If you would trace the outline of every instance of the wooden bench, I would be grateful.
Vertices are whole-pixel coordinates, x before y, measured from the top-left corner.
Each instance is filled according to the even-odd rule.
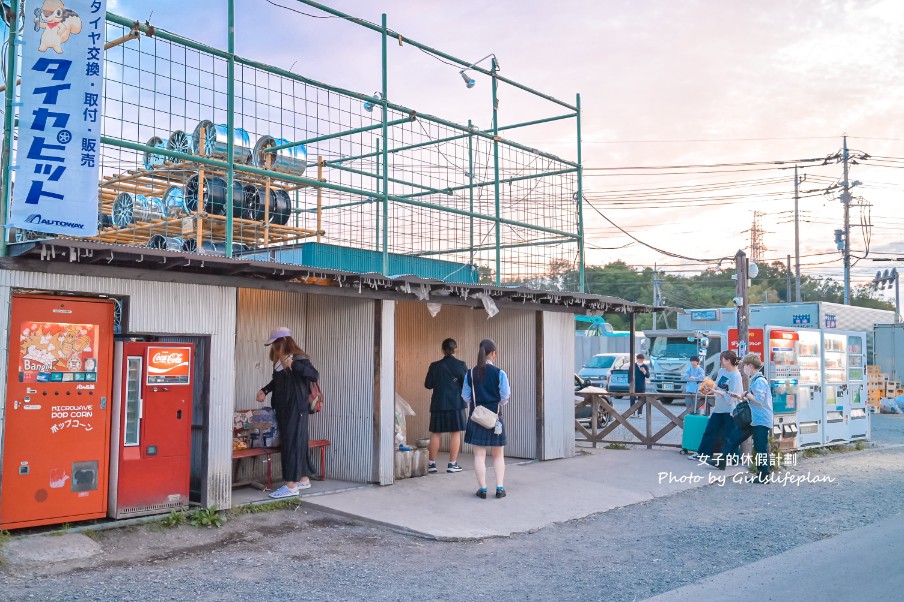
[[[234,466],[232,487],[250,485],[265,491],[272,489],[272,455],[280,453],[280,449],[275,447],[239,449],[232,452],[232,460],[236,461]],[[249,458],[254,458],[260,456],[265,456],[264,461],[266,465],[266,484],[253,480],[237,481],[238,469],[242,459]],[[322,482],[326,479],[326,472],[325,449],[330,445],[330,441],[326,439],[309,440],[309,449],[320,449],[320,456],[321,472],[319,476],[311,477]]]

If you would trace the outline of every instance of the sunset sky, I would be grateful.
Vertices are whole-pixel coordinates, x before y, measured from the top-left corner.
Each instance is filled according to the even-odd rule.
[[[854,285],[869,281],[878,269],[895,265],[871,261],[875,257],[904,257],[900,203],[904,187],[904,6],[900,0],[666,1],[623,0],[552,2],[501,0],[496,2],[419,0],[359,2],[332,0],[328,5],[377,23],[385,11],[390,29],[461,58],[476,60],[494,52],[503,75],[573,104],[577,92],[582,99],[585,179],[588,264],[602,264],[619,258],[638,266],[659,265],[672,274],[696,271],[716,264],[668,257],[635,242],[599,216],[593,206],[634,236],[663,250],[696,259],[716,259],[748,247],[753,210],[762,211],[767,260],[780,259],[793,252],[793,162],[829,156],[839,151],[845,132],[853,152],[872,156],[851,168],[851,179],[863,182],[852,192],[870,206],[869,256],[855,264]],[[237,0],[237,53],[317,79],[368,94],[380,87],[380,36],[339,19],[312,18],[275,6],[266,0]],[[476,88],[467,91],[456,70],[408,46],[390,45],[390,99],[401,104],[464,123],[471,118],[480,128],[490,126],[489,80],[478,75]],[[834,161],[824,166],[803,162],[801,251],[804,274],[841,277],[841,259],[835,248],[833,231],[842,226],[842,207],[836,191],[823,192],[842,178],[842,166]],[[226,45],[226,0],[108,0],[107,9],[225,49]],[[572,120],[510,134],[511,138],[569,159],[577,155]],[[506,88],[500,89],[500,121],[508,123],[564,112],[552,105],[537,105]],[[859,206],[852,208],[852,249],[862,257],[866,243]],[[273,1],[321,17],[321,12],[291,0]],[[611,168],[689,166],[719,166],[616,170]]]

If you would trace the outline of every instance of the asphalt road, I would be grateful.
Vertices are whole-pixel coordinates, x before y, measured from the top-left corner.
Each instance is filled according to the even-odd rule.
[[[783,561],[780,555],[823,540],[829,549],[863,537],[858,530],[902,517],[900,500],[904,497],[904,416],[874,416],[874,434],[880,448],[806,459],[795,470],[826,481],[792,484],[710,486],[611,511],[523,535],[465,543],[436,542],[390,532],[377,527],[302,510],[286,510],[238,517],[219,530],[200,530],[185,526],[168,532],[129,527],[95,535],[107,553],[89,563],[4,567],[0,572],[0,598],[11,600],[230,600],[295,598],[341,600],[640,600],[687,586],[700,585],[721,573],[773,560],[768,579],[731,580],[733,587],[760,593],[755,599],[799,599],[781,597],[782,588],[805,580],[813,583],[814,600],[839,600],[819,578],[827,563],[846,574],[851,581],[880,579],[887,567],[862,563],[853,547],[846,567],[843,558],[826,555],[826,562]],[[722,595],[695,599],[733,599],[733,590],[722,588]],[[888,571],[899,563],[899,558],[888,558]]]

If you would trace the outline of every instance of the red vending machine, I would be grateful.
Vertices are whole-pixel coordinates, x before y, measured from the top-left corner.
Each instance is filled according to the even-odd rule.
[[[122,342],[115,345],[115,369],[113,387],[113,417],[109,515],[117,519],[167,512],[173,509],[187,508],[189,503],[191,445],[191,414],[193,398],[192,373],[194,346],[189,344],[164,344],[140,342]]]
[[[106,515],[107,500],[110,412],[108,401],[111,396],[114,304],[111,300],[13,294],[11,307],[0,500],[0,529],[10,529],[101,518]]]

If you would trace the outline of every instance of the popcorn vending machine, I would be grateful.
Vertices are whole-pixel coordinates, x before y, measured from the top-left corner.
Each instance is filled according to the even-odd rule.
[[[783,328],[779,329],[767,326],[767,375],[773,400],[773,439],[779,442],[780,449],[784,451],[798,450],[799,387],[801,376],[801,367],[798,356],[799,350],[799,334],[796,330]]]
[[[190,344],[164,344],[141,342],[116,342],[113,392],[112,449],[109,506],[109,516],[117,519],[168,512],[173,509],[188,508],[190,494],[191,418],[193,391],[192,373],[194,346]]]
[[[107,497],[110,413],[108,402],[111,396],[114,305],[112,300],[13,294],[11,305],[0,502],[0,529],[10,529],[101,518],[106,515]]]

